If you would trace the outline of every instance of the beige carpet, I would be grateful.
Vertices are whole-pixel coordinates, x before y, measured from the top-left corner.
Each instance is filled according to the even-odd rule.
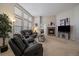
[[[79,54],[79,42],[74,41],[70,40],[67,40],[55,37],[56,36],[51,37],[53,36],[47,36],[46,41],[42,43],[43,45],[44,53],[43,51],[44,54],[42,55],[47,56],[78,56]],[[0,54],[0,55],[5,56],[14,56],[14,55],[12,51],[9,46],[9,50],[4,53]]]
[[[55,37],[48,36],[46,42],[43,43],[44,51],[44,56],[74,56],[77,55],[75,56],[79,55],[79,42],[76,42],[71,40],[67,40]]]

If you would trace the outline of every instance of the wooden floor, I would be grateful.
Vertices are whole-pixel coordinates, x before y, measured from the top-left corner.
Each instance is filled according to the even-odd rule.
[[[60,38],[53,36],[48,36],[47,35],[46,40],[45,42],[39,42],[43,44],[43,48],[44,50],[43,55],[46,56],[79,56],[79,42],[74,41],[70,40],[68,40]],[[0,55],[5,56],[14,56],[14,55],[11,49],[10,48],[9,46],[9,50],[4,53],[0,54]]]

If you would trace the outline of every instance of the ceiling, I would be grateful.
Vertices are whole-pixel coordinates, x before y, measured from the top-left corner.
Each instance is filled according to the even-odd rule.
[[[55,15],[61,12],[72,8],[76,6],[77,5],[79,5],[79,4],[75,3],[20,3],[21,6],[28,11],[31,15],[36,16],[50,16]]]

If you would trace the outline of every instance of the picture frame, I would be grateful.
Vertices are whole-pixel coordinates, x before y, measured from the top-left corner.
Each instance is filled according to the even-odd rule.
[[[63,26],[64,24],[64,20],[62,20],[64,19],[60,20],[60,26]]]
[[[63,26],[70,25],[70,21],[69,18],[64,18],[66,19],[61,19],[60,22],[60,26]]]

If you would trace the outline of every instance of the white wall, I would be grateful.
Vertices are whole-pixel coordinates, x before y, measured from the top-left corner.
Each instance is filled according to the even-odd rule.
[[[3,13],[7,14],[9,16],[10,20],[16,19],[14,17],[14,9],[13,4],[4,3],[0,3],[0,12]]]
[[[75,6],[74,13],[74,21],[76,33],[76,40],[79,40],[79,4],[76,8]]]
[[[56,25],[59,26],[60,24],[60,20],[65,18],[69,18],[70,20],[70,25],[72,26],[71,29],[71,39],[74,40],[79,40],[79,35],[78,37],[79,33],[79,25],[78,27],[79,23],[79,5],[75,7],[74,8],[63,12],[58,14],[57,16],[56,14]],[[56,29],[56,35],[58,35],[58,31]]]
[[[46,24],[47,26],[51,23],[49,22],[52,22],[56,23],[56,17],[54,16],[42,16],[42,24]],[[34,23],[38,23],[39,27],[40,25],[40,16],[34,16]]]
[[[55,23],[56,22],[55,19],[56,21],[55,16],[43,16],[42,19],[43,24],[50,25],[50,22],[54,22]]]

